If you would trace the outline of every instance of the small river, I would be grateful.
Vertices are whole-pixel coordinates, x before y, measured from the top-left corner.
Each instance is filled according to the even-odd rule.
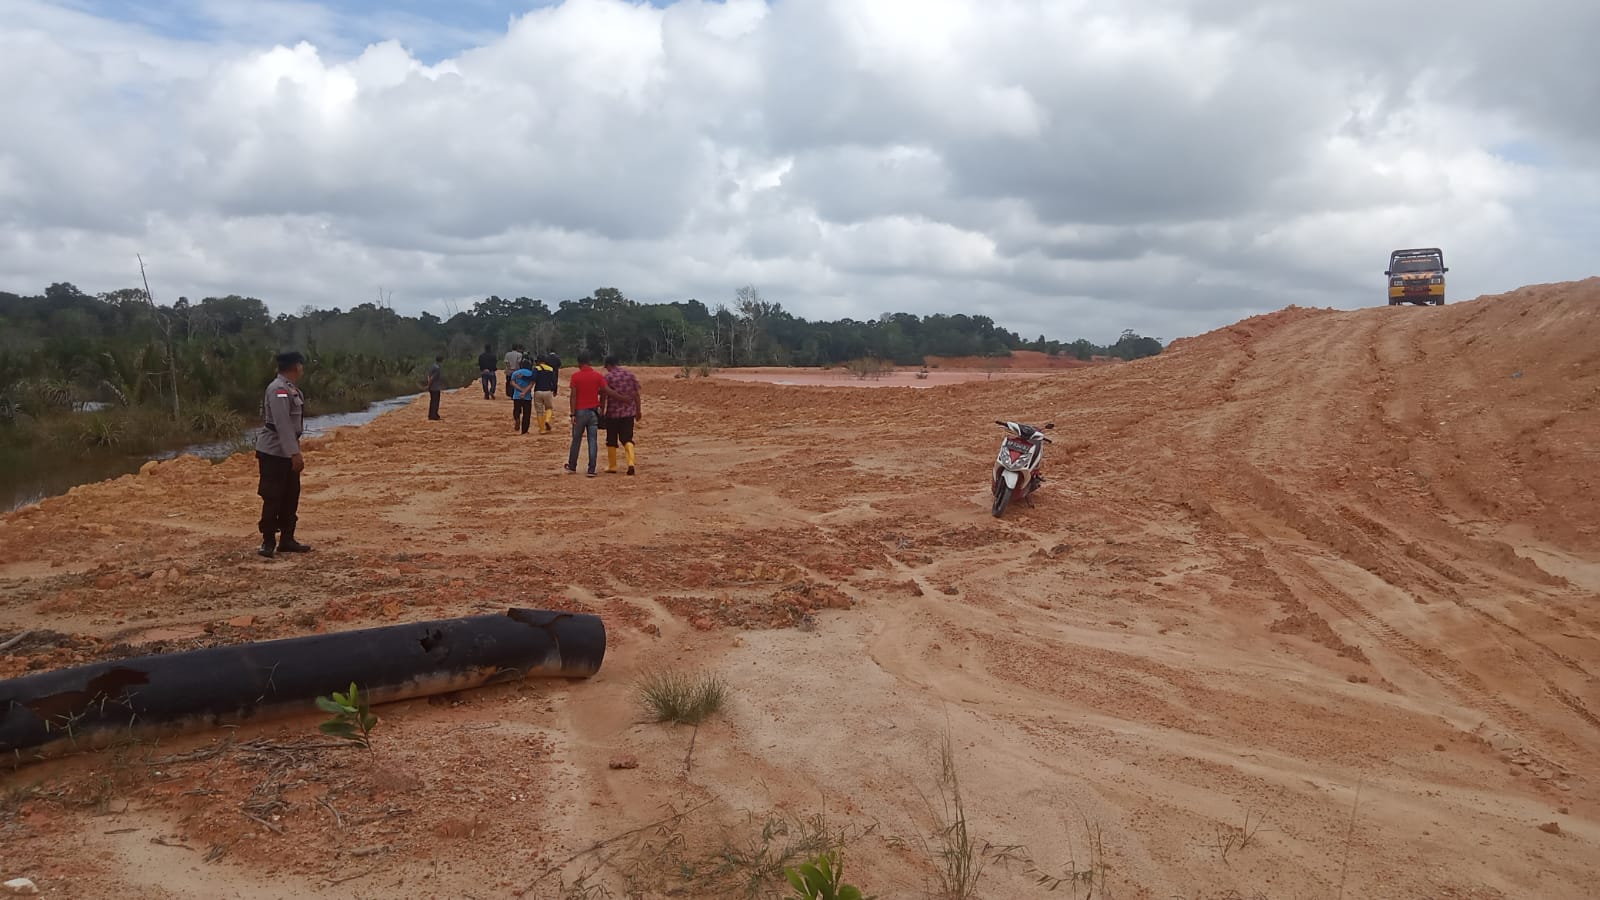
[[[160,452],[147,456],[98,455],[47,462],[18,471],[0,472],[0,512],[14,510],[63,493],[75,486],[114,478],[136,472],[149,459],[170,459],[187,453],[214,459],[225,456],[238,448],[237,441],[222,441],[184,447]],[[359,411],[315,416],[304,421],[306,436],[322,435],[336,428],[362,425],[381,415],[406,405],[419,395],[414,394],[378,401]],[[252,441],[259,428],[251,428],[241,437]]]

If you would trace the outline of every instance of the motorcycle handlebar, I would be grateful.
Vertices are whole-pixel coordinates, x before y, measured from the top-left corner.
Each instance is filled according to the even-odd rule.
[[[1036,434],[1046,443],[1054,443],[1049,437],[1044,436],[1041,432],[1036,429]],[[998,420],[995,420],[995,424],[1009,430],[1011,423]]]

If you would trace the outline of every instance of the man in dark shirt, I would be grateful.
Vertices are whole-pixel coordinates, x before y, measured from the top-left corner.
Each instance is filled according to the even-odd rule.
[[[534,391],[533,396],[534,416],[539,426],[539,434],[549,433],[553,430],[551,424],[555,413],[554,404],[559,388],[559,377],[557,369],[551,365],[548,353],[546,357],[538,358],[531,368],[534,373]]]
[[[481,381],[485,399],[493,399],[497,389],[497,359],[492,350],[492,345],[486,344],[483,352],[478,359],[480,370]]]
[[[430,396],[430,401],[428,419],[437,421],[441,419],[439,413],[440,399],[443,386],[442,371],[443,355],[436,357],[435,363],[429,368],[426,385],[426,389]]]

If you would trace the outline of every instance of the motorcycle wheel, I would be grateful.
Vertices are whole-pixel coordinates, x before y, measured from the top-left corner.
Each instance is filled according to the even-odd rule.
[[[1011,497],[1012,491],[1007,488],[1003,480],[997,480],[994,485],[995,496],[992,507],[992,515],[997,518],[1002,517]]]

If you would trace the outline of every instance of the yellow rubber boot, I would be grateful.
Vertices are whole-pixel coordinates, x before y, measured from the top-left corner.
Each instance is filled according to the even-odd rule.
[[[636,458],[634,443],[629,442],[622,445],[626,455],[627,465],[627,473],[632,476],[635,472]]]
[[[607,452],[608,464],[607,473],[617,473],[617,457],[618,455],[616,447],[607,447]]]

